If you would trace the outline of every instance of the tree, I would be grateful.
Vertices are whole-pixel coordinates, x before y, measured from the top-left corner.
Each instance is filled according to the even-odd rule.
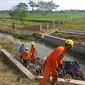
[[[28,3],[31,8],[32,6],[32,13],[34,9],[34,6],[35,8],[37,4],[33,1],[29,0],[29,3]]]
[[[32,12],[35,11],[34,8],[39,11],[43,13],[51,13],[53,10],[58,8],[60,6],[55,4],[55,3],[52,2],[54,1],[48,1],[50,2],[43,1],[35,2],[31,0],[29,0],[29,3],[28,3],[31,8],[32,8]]]
[[[9,11],[9,15],[14,19],[19,19],[20,21],[24,20],[22,19],[28,15],[28,8],[27,4],[23,3],[19,3],[19,4],[15,6]]]
[[[37,4],[38,9],[44,13],[51,13],[53,10],[58,8],[60,6],[55,4],[55,3],[52,2],[54,1],[44,2],[46,1],[42,1],[38,2],[38,6]]]

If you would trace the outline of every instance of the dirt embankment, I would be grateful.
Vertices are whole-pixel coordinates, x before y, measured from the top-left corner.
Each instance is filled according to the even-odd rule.
[[[85,44],[85,35],[78,35],[70,33],[54,33],[50,35],[54,36],[67,39],[73,39],[73,40],[83,44]]]
[[[6,64],[4,64],[4,59],[2,57],[4,56],[0,56],[0,85],[37,85],[40,83],[37,81],[31,81],[23,75],[20,73],[15,69],[11,68]]]

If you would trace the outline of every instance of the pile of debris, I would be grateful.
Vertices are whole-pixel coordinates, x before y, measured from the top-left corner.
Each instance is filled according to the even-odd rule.
[[[29,61],[28,64],[27,69],[31,72],[36,76],[42,76],[43,74],[43,65],[44,61],[39,58],[37,58],[36,61]]]

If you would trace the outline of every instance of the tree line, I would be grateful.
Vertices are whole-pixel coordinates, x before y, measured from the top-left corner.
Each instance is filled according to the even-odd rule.
[[[21,21],[25,18],[24,17],[28,16],[28,13],[34,13],[32,14],[37,13],[46,14],[59,13],[75,13],[73,14],[78,13],[85,13],[85,10],[62,10],[58,11],[57,8],[60,6],[56,4],[52,1],[47,1],[49,2],[44,1],[34,2],[36,1],[28,0],[30,1],[26,4],[27,3],[20,3],[17,5],[12,7],[12,9],[8,10],[1,10],[0,13],[8,13],[11,17],[13,19],[17,19]]]

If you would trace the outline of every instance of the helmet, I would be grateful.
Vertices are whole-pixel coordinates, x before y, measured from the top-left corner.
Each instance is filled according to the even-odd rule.
[[[24,43],[21,44],[24,45]]]
[[[31,45],[35,45],[34,41],[33,43],[32,41]]]
[[[28,50],[28,47],[26,47],[25,50]]]
[[[72,48],[74,45],[74,41],[70,39],[68,39],[64,42],[67,44],[71,45]]]

